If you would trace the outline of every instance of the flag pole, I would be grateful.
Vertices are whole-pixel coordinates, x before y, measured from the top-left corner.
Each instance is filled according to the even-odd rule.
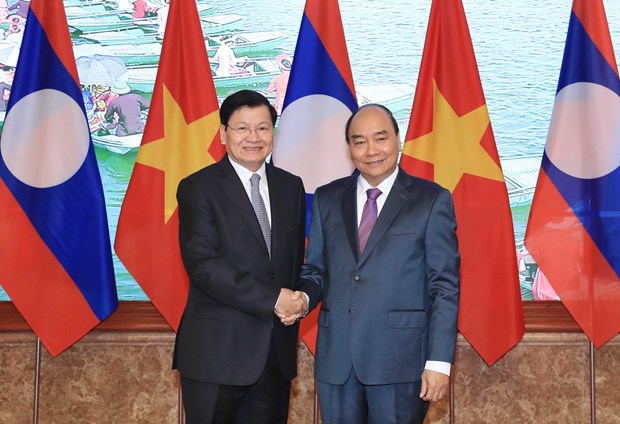
[[[182,393],[182,389],[180,381],[180,375],[177,371],[178,383],[179,383],[178,392],[178,424],[183,424],[183,406]]]
[[[591,400],[591,423],[596,424],[596,398],[595,377],[595,350],[594,345],[592,341],[590,341],[590,378]]]
[[[313,407],[314,405],[314,411],[313,424],[318,424],[319,407],[318,394],[318,386],[317,381],[315,376],[314,378],[314,402]]]
[[[449,404],[450,410],[450,424],[454,424],[455,420],[454,405],[454,378],[452,374],[451,375],[449,380],[450,382],[449,388],[450,394]]]
[[[39,337],[37,335],[36,349],[35,372],[34,396],[33,415],[33,423],[36,424],[38,423],[39,398],[40,378],[40,366],[41,346],[41,342]]]

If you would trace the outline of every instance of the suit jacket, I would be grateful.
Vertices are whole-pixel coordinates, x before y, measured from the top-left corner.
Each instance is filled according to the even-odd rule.
[[[189,295],[176,339],[173,367],[177,367],[183,377],[214,384],[249,385],[257,381],[265,366],[271,338],[284,376],[291,380],[296,374],[296,348],[298,325],[284,327],[273,312],[281,287],[293,288],[304,256],[305,193],[301,178],[267,164],[266,171],[271,206],[272,228],[272,255],[270,259],[258,221],[243,185],[228,158],[224,157],[221,161],[196,172],[180,182],[177,193],[180,220],[179,237],[182,258],[190,280]]]
[[[356,204],[357,175],[337,180],[318,189],[315,194],[306,263],[300,276],[303,280],[312,281],[323,289],[323,301],[318,320],[318,335],[315,360],[315,374],[319,380],[333,384],[344,384],[353,366],[359,380],[365,384],[393,384],[420,381],[426,360],[452,362],[455,349],[459,286],[460,257],[458,251],[453,203],[450,193],[435,183],[413,177],[399,169],[397,177],[369,237],[363,253],[359,253]]]

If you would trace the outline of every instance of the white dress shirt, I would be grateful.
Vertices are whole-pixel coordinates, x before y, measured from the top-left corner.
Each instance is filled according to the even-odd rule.
[[[268,182],[267,180],[265,168],[265,163],[263,163],[259,169],[254,173],[236,162],[229,157],[230,162],[242,182],[248,197],[251,202],[251,185],[250,180],[252,175],[256,173],[260,176],[259,190],[265,206],[269,220],[270,226],[272,225],[269,192]]]

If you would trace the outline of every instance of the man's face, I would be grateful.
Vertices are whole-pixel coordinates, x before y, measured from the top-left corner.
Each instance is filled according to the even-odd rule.
[[[388,177],[395,169],[397,165],[398,154],[401,150],[399,138],[389,117],[386,112],[376,107],[369,107],[359,112],[353,119],[349,128],[348,137],[348,142],[351,159],[366,181],[375,187]]]
[[[238,109],[231,115],[227,126],[221,125],[220,129],[222,141],[226,146],[227,153],[231,159],[249,170],[253,172],[257,171],[271,152],[273,147],[273,126],[268,106],[262,105],[257,107],[251,107],[244,106]]]

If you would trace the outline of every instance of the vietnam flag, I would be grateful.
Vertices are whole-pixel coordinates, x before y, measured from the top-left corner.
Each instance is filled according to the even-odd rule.
[[[307,230],[310,224],[313,194],[318,187],[334,180],[351,174],[355,168],[350,159],[344,133],[346,121],[357,108],[357,104],[340,12],[337,0],[307,0],[303,15],[292,66],[272,157],[274,164],[301,177],[306,190]],[[319,307],[300,322],[300,336],[311,352],[315,353]]]
[[[491,365],[520,341],[524,332],[524,324],[513,228],[508,196],[490,122],[464,9],[460,0],[433,0],[418,83],[408,131],[400,163],[403,168],[413,174],[436,182],[451,191],[454,199],[461,264],[461,294],[458,322],[459,330],[487,364]]]
[[[225,151],[219,136],[218,103],[195,1],[172,0],[148,119],[136,162],[120,214],[115,244],[115,250],[119,258],[172,328],[176,331],[185,305],[189,287],[189,280],[183,267],[178,240],[178,215],[176,192],[179,181],[190,174],[221,159]]]
[[[596,347],[600,347],[620,331],[620,80],[602,0],[575,0],[572,7],[563,60],[547,141],[526,232],[525,245],[570,313]]]
[[[33,0],[30,4],[27,21],[0,144],[0,282],[17,308],[52,356],[57,356],[111,314],[118,305],[103,191],[87,120],[62,0]]]

